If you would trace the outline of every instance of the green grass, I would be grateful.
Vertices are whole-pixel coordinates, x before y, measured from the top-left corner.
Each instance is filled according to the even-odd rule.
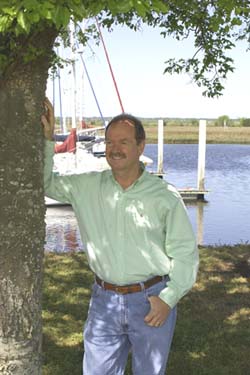
[[[168,366],[168,375],[244,375],[249,374],[250,342],[250,304],[249,267],[246,262],[250,260],[250,245],[230,246],[200,248],[200,268],[197,282],[191,292],[181,300],[178,306],[178,320]],[[45,271],[43,305],[43,321],[44,327],[43,350],[44,360],[43,375],[80,375],[82,362],[82,328],[87,315],[88,304],[93,276],[88,268],[86,258],[83,253],[70,253],[61,255],[52,253],[46,253],[45,260]],[[130,361],[126,371],[126,375],[132,375]]]
[[[207,126],[206,139],[208,143],[214,143],[221,144],[219,143],[234,144],[250,144],[250,127],[226,127],[228,128],[219,127]],[[164,143],[198,143],[199,133],[199,126],[165,126],[164,129]],[[145,129],[146,133],[147,143],[157,143],[157,126],[146,126]]]

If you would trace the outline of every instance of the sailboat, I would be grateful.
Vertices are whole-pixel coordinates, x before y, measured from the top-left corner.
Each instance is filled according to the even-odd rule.
[[[63,115],[62,94],[61,72],[58,67],[57,77],[59,92],[60,122],[61,132],[54,135],[55,142],[54,172],[60,175],[64,175],[77,174],[94,171],[102,171],[110,168],[106,160],[105,153],[105,140],[104,136],[107,123],[103,115],[91,80],[82,53],[72,38],[73,53],[71,67],[72,77],[70,81],[71,89],[70,96],[72,101],[67,100],[67,104],[70,103],[71,109],[71,128],[69,132],[66,123],[66,116]],[[95,126],[87,124],[82,113],[83,111],[83,77],[87,77],[87,79],[100,115],[102,126]],[[100,36],[108,63],[116,92],[122,112],[124,112],[123,106],[107,51],[99,25],[97,24]],[[152,164],[153,160],[142,154],[141,160],[146,166]],[[53,205],[60,203],[45,197],[46,206]],[[55,108],[55,78],[53,81],[53,103]],[[71,23],[71,35],[74,34]],[[77,79],[77,77],[82,77],[82,80]]]

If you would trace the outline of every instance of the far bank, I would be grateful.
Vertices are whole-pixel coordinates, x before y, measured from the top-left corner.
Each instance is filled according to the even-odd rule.
[[[206,139],[207,143],[220,144],[250,144],[250,127],[221,127],[207,126]],[[199,126],[164,126],[164,143],[198,143],[199,131]],[[157,131],[157,126],[149,126],[145,125],[146,136],[147,138],[147,143],[157,143],[158,132]]]
[[[235,124],[232,126],[216,126],[209,121],[207,121],[207,130],[206,135],[207,143],[216,144],[250,144],[250,126],[236,126]],[[164,143],[177,144],[194,143],[198,143],[199,129],[198,120],[187,124],[179,122],[179,124],[164,122]],[[146,132],[147,143],[152,144],[157,143],[158,135],[158,123],[157,119],[141,119]],[[84,131],[95,128],[101,128],[104,126],[100,118],[93,119],[89,119],[85,122],[84,120],[81,124],[77,124],[77,128],[79,132],[84,129]],[[56,118],[56,124],[55,133],[62,133],[62,131],[59,118]],[[66,127],[68,133],[71,129],[71,118],[66,118]],[[104,135],[104,130],[99,130],[99,136]],[[111,119],[107,119],[108,122]]]

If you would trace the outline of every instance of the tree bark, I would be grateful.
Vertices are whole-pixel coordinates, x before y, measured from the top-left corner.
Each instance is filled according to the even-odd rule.
[[[39,57],[28,63],[24,63],[21,55],[8,69],[0,84],[0,208],[0,328],[0,373],[4,375],[41,375],[41,343],[42,335],[41,312],[42,272],[45,232],[45,213],[43,183],[43,137],[40,122],[40,117],[42,112],[52,48],[56,34],[54,29],[33,33],[29,43],[46,51]]]

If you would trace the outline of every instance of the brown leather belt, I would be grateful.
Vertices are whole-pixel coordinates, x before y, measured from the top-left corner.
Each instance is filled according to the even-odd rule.
[[[96,275],[95,277],[96,283],[104,289],[114,291],[121,294],[126,294],[139,292],[152,286],[155,284],[164,280],[166,276],[156,276],[144,282],[140,283],[131,284],[122,286],[119,286],[114,284],[108,283],[102,280]]]

